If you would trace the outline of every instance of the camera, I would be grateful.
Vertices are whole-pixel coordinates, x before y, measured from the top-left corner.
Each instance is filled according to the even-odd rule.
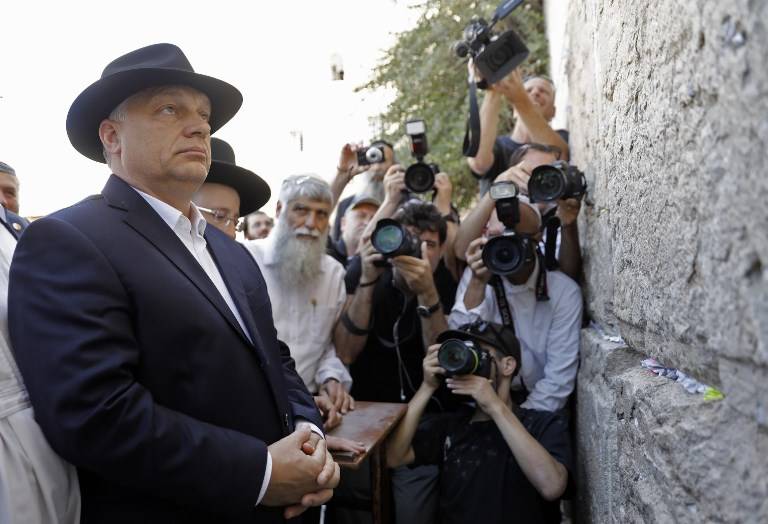
[[[492,238],[483,246],[482,257],[483,263],[491,273],[502,276],[516,273],[523,265],[532,260],[535,252],[536,242],[528,236],[515,233],[514,228],[520,219],[519,213],[518,188],[513,182],[505,181],[495,183],[491,186],[490,195],[494,200],[498,217],[505,227],[505,231],[500,235]]]
[[[368,165],[383,162],[385,158],[384,146],[369,146],[369,147],[357,150],[357,164],[360,166]]]
[[[395,220],[386,218],[378,221],[371,236],[371,240],[373,247],[387,259],[403,255],[415,257],[421,257],[421,243],[419,238],[411,234],[408,229]],[[376,265],[388,265],[386,263]]]
[[[547,202],[562,199],[583,197],[587,189],[587,183],[584,174],[577,168],[564,161],[557,161],[551,164],[540,165],[533,169],[528,184],[528,191],[532,202]]]
[[[438,164],[426,163],[423,160],[428,152],[428,146],[426,134],[426,126],[424,120],[411,120],[406,122],[406,134],[408,134],[411,140],[411,152],[417,161],[409,166],[405,172],[405,184],[407,189],[414,193],[424,193],[434,188],[435,176],[439,171]]]
[[[463,39],[455,43],[453,47],[454,51],[459,58],[465,58],[470,55],[486,83],[489,85],[497,82],[506,76],[516,67],[525,60],[529,53],[528,49],[517,34],[512,29],[496,35],[493,31],[493,27],[521,4],[523,0],[505,0],[497,7],[490,24],[480,17],[474,17],[464,30]]]
[[[476,345],[471,341],[465,341],[457,339],[449,339],[442,343],[438,350],[438,361],[440,365],[446,372],[447,377],[472,374],[486,378],[490,378],[492,356],[487,350]]]

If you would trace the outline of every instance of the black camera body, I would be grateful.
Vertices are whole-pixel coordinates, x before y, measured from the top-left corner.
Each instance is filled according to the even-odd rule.
[[[435,176],[439,171],[439,165],[432,163],[425,163],[423,160],[429,151],[426,133],[426,126],[423,120],[417,120],[406,121],[406,134],[408,134],[411,140],[411,153],[416,158],[416,162],[410,165],[405,172],[405,184],[407,189],[413,193],[425,193],[433,189],[435,180]]]
[[[561,199],[574,198],[581,199],[587,192],[587,183],[584,174],[577,168],[564,161],[557,161],[551,164],[540,165],[533,169],[528,184],[528,191],[531,202],[548,202]]]
[[[440,365],[446,372],[445,377],[474,374],[486,378],[490,378],[492,356],[490,352],[471,341],[467,341],[456,339],[449,339],[442,343],[438,351],[438,361]]]
[[[463,58],[471,56],[487,85],[493,84],[502,79],[527,58],[529,51],[521,39],[514,31],[509,30],[497,35],[492,31],[495,24],[506,16],[521,4],[523,0],[506,0],[497,7],[490,24],[483,19],[475,16],[463,31],[463,39],[455,43],[453,47],[458,57]]]
[[[368,147],[357,150],[357,164],[360,166],[369,165],[383,162],[385,158],[385,151],[383,146],[370,146]]]
[[[371,240],[373,247],[387,259],[403,255],[421,258],[421,243],[419,238],[411,234],[407,228],[395,220],[387,218],[378,221],[371,236]],[[389,265],[387,261],[375,265],[384,266]]]
[[[492,274],[503,276],[513,274],[520,270],[522,266],[531,261],[535,255],[536,241],[529,236],[517,234],[513,229],[520,219],[519,213],[518,188],[513,182],[496,182],[491,186],[490,195],[494,199],[498,217],[505,227],[505,231],[500,235],[492,238],[483,246],[482,259],[484,264]]]

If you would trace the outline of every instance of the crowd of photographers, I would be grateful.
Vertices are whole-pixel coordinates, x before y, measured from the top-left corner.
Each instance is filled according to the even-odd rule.
[[[313,174],[289,176],[282,182],[274,222],[262,211],[247,215],[241,223],[245,244],[265,275],[279,338],[289,346],[298,371],[325,418],[325,430],[332,430],[359,401],[408,402],[408,412],[388,441],[387,457],[398,524],[465,521],[498,522],[511,513],[522,522],[560,522],[560,502],[572,480],[568,401],[574,390],[579,351],[579,330],[582,322],[581,263],[577,218],[586,188],[583,175],[568,163],[568,132],[549,127],[555,112],[553,82],[540,76],[523,79],[517,69],[487,89],[480,111],[481,139],[476,154],[466,161],[479,186],[475,203],[461,215],[452,203],[451,177],[424,160],[428,151],[424,121],[406,123],[415,163],[399,163],[392,144],[380,139],[367,146],[346,143],[341,150],[336,173],[330,183]],[[345,471],[335,499],[356,500],[371,498],[368,469]],[[326,519],[338,522],[367,522],[371,515],[332,505]],[[509,103],[517,120],[510,134],[496,135],[499,115],[503,103]],[[361,443],[327,436],[329,449],[355,454],[364,451]],[[217,210],[226,220],[226,207],[198,199],[195,203]],[[341,198],[352,180],[357,179],[357,192]]]

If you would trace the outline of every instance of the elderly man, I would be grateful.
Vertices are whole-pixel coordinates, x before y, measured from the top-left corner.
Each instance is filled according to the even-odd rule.
[[[169,44],[157,44],[122,55],[107,66],[100,79],[84,90],[73,103],[67,118],[67,131],[74,148],[89,159],[106,161],[113,173],[101,193],[31,224],[18,244],[11,269],[9,296],[9,323],[11,339],[39,424],[55,451],[78,468],[83,505],[82,523],[186,522],[280,522],[330,498],[339,474],[323,440],[307,426],[321,426],[321,417],[295,369],[287,347],[277,341],[265,281],[247,251],[215,228],[209,227],[191,199],[205,179],[210,167],[210,136],[238,111],[243,98],[236,88],[220,80],[195,73],[181,49]]]
[[[335,329],[346,300],[343,267],[325,253],[332,202],[331,190],[326,182],[312,175],[294,175],[283,181],[276,210],[277,223],[275,229],[267,239],[248,242],[246,246],[262,269],[273,306],[278,337],[289,345],[299,374],[310,391],[327,394],[338,409],[344,414],[354,404],[347,392],[351,387],[351,377],[337,356],[334,344]]]
[[[211,168],[205,182],[194,195],[192,200],[200,211],[204,213],[206,220],[233,239],[235,239],[237,222],[240,216],[244,216],[256,210],[263,202],[263,195],[270,192],[268,184],[256,174],[251,171],[236,165],[234,150],[228,143],[214,136],[211,140]]]
[[[262,211],[257,211],[245,216],[242,229],[246,240],[253,240],[266,238],[269,234],[274,226],[274,219]]]

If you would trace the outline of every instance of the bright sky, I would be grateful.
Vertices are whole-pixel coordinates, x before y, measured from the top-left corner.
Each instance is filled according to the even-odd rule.
[[[394,34],[414,25],[417,12],[408,8],[415,0],[343,0],[276,2],[235,2],[136,0],[129,3],[85,1],[45,2],[27,0],[5,2],[2,9],[3,41],[0,56],[0,159],[14,167],[21,181],[21,215],[44,215],[100,191],[109,173],[107,166],[84,158],[71,147],[64,127],[69,105],[83,89],[99,78],[104,67],[113,59],[129,51],[154,43],[171,42],[182,48],[196,71],[234,84],[245,96],[241,111],[215,135],[234,146],[238,164],[256,172],[270,183],[274,196],[265,209],[272,214],[280,181],[289,174],[314,171],[329,180],[335,170],[339,150],[346,141],[370,140],[372,133],[368,118],[377,115],[392,97],[386,93],[353,93],[353,89],[367,81],[383,50],[394,42]],[[341,55],[345,72],[345,81],[331,82],[331,56]],[[298,141],[290,135],[295,130],[303,131],[304,153],[299,152]]]

